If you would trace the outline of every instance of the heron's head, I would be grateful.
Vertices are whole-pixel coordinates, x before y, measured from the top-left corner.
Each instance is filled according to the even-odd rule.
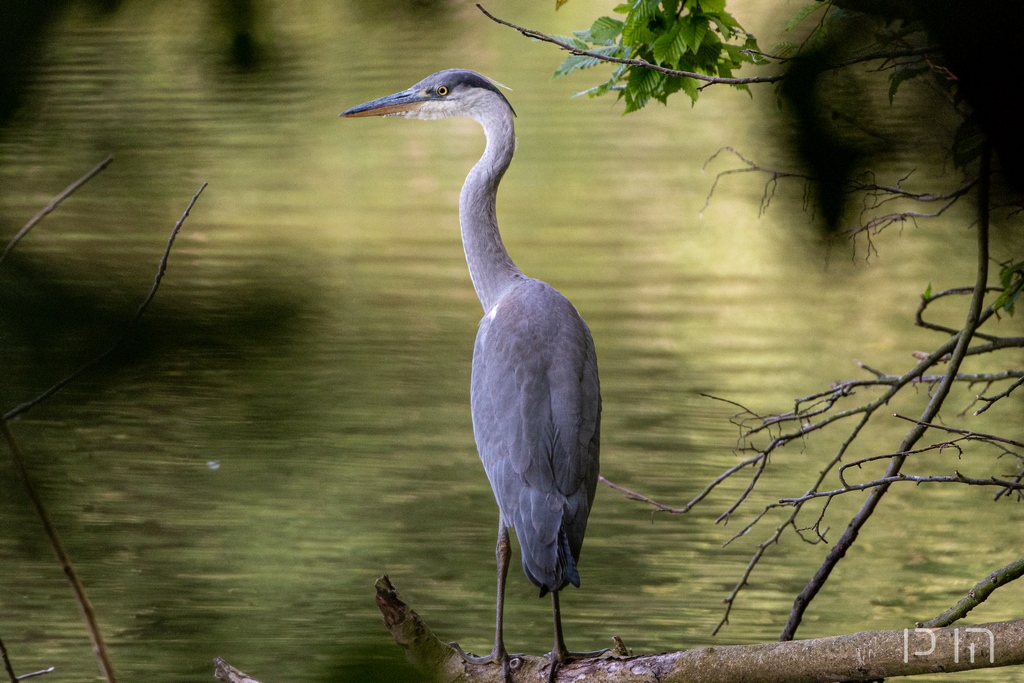
[[[448,69],[431,75],[406,90],[353,107],[341,113],[341,117],[387,116],[403,116],[407,118],[432,119],[456,117],[467,117],[479,120],[489,112],[505,108],[514,115],[511,105],[493,82],[476,72],[462,69]]]

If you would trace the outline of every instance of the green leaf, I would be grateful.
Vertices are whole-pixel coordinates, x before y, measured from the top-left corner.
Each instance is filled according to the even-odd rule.
[[[1015,303],[1019,297],[1022,291],[1019,287],[1016,291],[1014,291],[1003,306],[1004,310],[1010,315],[1013,316],[1014,312]]]
[[[997,310],[1001,308],[1006,311],[1009,315],[1013,315],[1016,302],[1024,291],[1024,261],[1018,261],[1003,268],[1000,272],[1000,281],[1003,286],[1003,290],[993,303],[993,308]]]
[[[599,18],[594,22],[589,31],[592,40],[596,43],[607,44],[616,39],[622,32],[625,22],[605,16]]]
[[[643,107],[661,86],[665,78],[664,74],[644,68],[634,67],[630,71],[625,92],[626,108],[624,113],[630,113]]]
[[[932,285],[930,282],[922,296],[923,300],[926,302],[931,300],[932,290]]]
[[[698,48],[692,59],[693,69],[707,74],[714,75],[717,73],[719,60],[722,50],[722,43],[712,34],[706,34],[705,38]]]
[[[595,65],[587,62],[598,62],[594,58],[582,55],[569,55],[555,71],[553,74],[554,77],[562,77],[578,69],[586,68]]]
[[[1000,273],[1000,280],[1003,287],[1008,289],[1015,273],[1021,273],[1024,277],[1024,261],[1019,261],[1002,269]]]
[[[572,46],[577,49],[584,50],[590,49],[590,45],[585,42],[576,36],[569,36],[553,34],[549,34],[549,37]]]
[[[665,33],[658,37],[653,46],[654,59],[660,64],[676,64],[681,56],[686,52],[687,46],[682,34],[681,29],[684,22],[677,22]]]
[[[922,60],[918,63],[905,63],[897,65],[890,75],[889,100],[891,106],[895,95],[899,86],[906,81],[931,71],[928,65]]]
[[[691,99],[692,103],[696,102],[699,96],[699,83],[696,79],[690,78],[682,78],[681,88]]]
[[[786,24],[784,28],[785,33],[789,31],[811,14],[816,11],[830,5],[831,3],[816,1],[799,9],[794,15]]]
[[[615,7],[612,11],[618,14],[626,14],[630,11],[632,7],[632,3],[622,3]]]
[[[576,70],[589,68],[597,65],[602,62],[598,58],[586,55],[569,55],[556,70],[552,76],[557,77],[564,76]],[[614,45],[612,46],[603,46],[592,48],[591,52],[608,56],[619,56],[621,49],[619,46]]]
[[[985,141],[985,134],[975,122],[972,117],[962,122],[955,133],[952,149],[953,160],[956,167],[963,168],[981,156]]]
[[[680,36],[688,48],[693,52],[697,52],[707,33],[709,26],[708,19],[703,16],[688,15],[680,20]]]
[[[707,14],[720,14],[725,11],[725,0],[698,0],[701,11]]]
[[[1021,285],[1024,285],[1024,280],[1012,289],[1005,289],[992,304],[994,310],[1004,309],[1011,317],[1014,313],[1015,304],[1019,297],[1022,291]]]
[[[781,57],[786,57],[794,53],[797,49],[798,45],[789,41],[780,41],[771,48],[771,54]]]
[[[731,31],[723,31],[723,35],[734,32],[742,32],[742,27],[729,12],[723,11],[711,16],[717,22],[719,21],[727,27]]]
[[[636,0],[627,17],[622,32],[623,42],[628,45],[637,45],[654,42],[656,36],[650,29],[649,25],[656,15],[659,0]]]

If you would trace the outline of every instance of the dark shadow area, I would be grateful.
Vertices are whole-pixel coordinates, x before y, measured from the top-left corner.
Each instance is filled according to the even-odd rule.
[[[915,158],[914,167],[937,162],[968,170],[976,164],[985,134],[992,140],[1007,187],[1024,191],[1024,140],[1013,82],[1017,70],[1016,45],[992,33],[993,25],[1012,35],[1024,27],[1024,6],[992,0],[971,4],[944,1],[879,3],[868,0],[836,0],[821,19],[821,27],[796,59],[790,60],[781,93],[794,133],[788,142],[809,176],[825,232],[835,234],[856,195],[850,189],[862,175],[891,164],[893,157]],[[894,55],[891,59],[850,64],[867,54]],[[919,87],[904,87],[912,78]]]
[[[243,366],[253,345],[270,348],[287,345],[292,336],[301,332],[295,324],[303,314],[303,303],[287,294],[286,285],[265,282],[259,288],[241,290],[217,303],[219,310],[198,314],[186,301],[162,300],[160,291],[150,311],[134,322],[133,316],[148,290],[140,287],[136,298],[124,296],[136,284],[103,282],[103,286],[87,287],[68,284],[89,275],[73,275],[50,264],[11,259],[0,274],[0,337],[7,351],[0,362],[5,378],[4,409],[31,397],[116,344],[116,348],[84,379],[102,395],[105,384],[116,388],[119,370],[144,365],[159,357],[216,353],[218,360],[231,359]],[[13,349],[23,349],[27,355],[14,354]]]
[[[6,124],[21,105],[25,90],[31,79],[31,68],[40,51],[46,30],[50,22],[64,2],[57,0],[5,0],[0,16],[0,129]]]

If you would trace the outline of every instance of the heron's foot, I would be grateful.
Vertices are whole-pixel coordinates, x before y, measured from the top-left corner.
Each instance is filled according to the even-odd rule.
[[[520,667],[522,654],[509,654],[502,648],[496,646],[489,655],[477,656],[466,653],[457,642],[449,642],[449,646],[456,650],[456,651],[464,661],[477,664],[501,663],[503,678],[504,683],[512,683],[512,672]]]
[[[548,683],[555,683],[559,666],[567,662],[595,658],[600,656],[608,652],[609,648],[592,651],[576,652],[565,650],[560,652],[552,651],[547,656],[551,664],[549,671]]]

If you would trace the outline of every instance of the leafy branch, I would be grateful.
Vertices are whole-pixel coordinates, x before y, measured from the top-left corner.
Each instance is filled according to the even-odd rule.
[[[587,31],[577,31],[570,37],[549,35],[496,17],[478,4],[478,8],[491,20],[520,32],[524,36],[555,45],[570,54],[554,74],[560,76],[604,62],[618,65],[609,81],[585,91],[591,98],[616,89],[626,99],[626,113],[642,108],[652,98],[665,103],[668,96],[681,90],[696,102],[701,88],[717,84],[746,88],[750,84],[779,82],[784,76],[776,75],[742,78],[733,77],[732,72],[745,63],[753,63],[758,52],[756,42],[725,9],[725,0],[637,0],[616,6],[615,12],[627,15],[624,20],[601,16]],[[734,44],[732,40],[743,40],[741,45]]]

